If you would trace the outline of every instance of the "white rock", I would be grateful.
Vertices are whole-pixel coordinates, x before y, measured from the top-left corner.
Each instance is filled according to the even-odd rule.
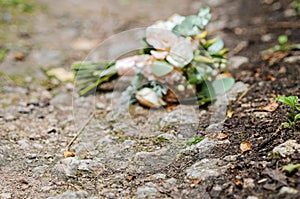
[[[0,199],[11,199],[12,198],[12,194],[10,193],[1,193],[0,195]]]
[[[156,197],[158,191],[157,190],[156,188],[150,187],[139,187],[137,190],[137,198],[155,198],[155,195]]]
[[[286,57],[284,60],[284,62],[289,63],[297,63],[295,62],[300,61],[300,55],[296,56],[294,56]]]
[[[300,149],[300,144],[298,144],[296,140],[289,140],[277,146],[272,150],[273,154],[277,154],[283,157],[285,157],[289,155],[294,154],[297,150],[299,153]]]
[[[57,196],[53,197],[49,197],[48,199],[80,199],[87,198],[88,194],[87,192],[82,190],[78,191],[73,191],[69,190]]]
[[[189,179],[194,179],[205,180],[210,177],[213,176],[218,176],[225,172],[227,166],[222,166],[218,165],[220,161],[219,159],[209,159],[205,158],[198,162],[193,165],[186,170],[186,177]]]
[[[154,174],[150,177],[155,180],[165,179],[166,177],[166,175],[161,173],[156,173],[158,174]]]
[[[244,181],[244,188],[254,188],[255,187],[254,180],[255,179],[250,178],[246,178],[242,181]]]
[[[286,194],[295,194],[299,193],[299,191],[295,189],[290,187],[285,187],[285,186],[281,188],[279,192],[279,195]]]
[[[241,65],[249,63],[249,59],[248,57],[238,56],[234,56],[230,58],[229,61],[228,65],[229,67],[234,69],[238,69]]]
[[[254,196],[248,196],[247,199],[258,199],[258,197]]]

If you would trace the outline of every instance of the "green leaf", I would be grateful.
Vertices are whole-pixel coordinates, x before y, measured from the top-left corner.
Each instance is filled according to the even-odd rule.
[[[208,51],[212,54],[216,54],[223,49],[224,45],[224,42],[223,41],[219,36],[216,41],[217,42],[215,42],[211,45],[208,47]]]
[[[294,107],[299,111],[300,111],[300,107],[298,106]]]
[[[181,24],[177,25],[173,28],[172,32],[178,35],[187,36],[192,36],[197,35],[198,31],[198,29],[194,29],[194,25],[195,17],[197,16],[187,16],[184,21],[181,22]]]
[[[189,138],[187,141],[186,145],[189,146],[194,145],[202,141],[204,138],[200,137],[191,137],[193,138]]]
[[[194,58],[194,60],[202,63],[214,63],[214,60],[204,56],[200,55],[196,55]]]
[[[295,107],[298,102],[298,100],[299,100],[297,96],[289,96],[287,97],[283,96],[279,96],[281,97],[277,97],[276,100],[280,102],[284,103],[292,107],[293,108]]]
[[[294,121],[296,121],[300,119],[300,113],[298,114],[294,117]]]
[[[172,71],[173,71],[173,66],[167,63],[167,62],[160,61],[156,61],[153,63],[152,70],[153,74],[157,76],[157,77],[161,77],[166,75]]]
[[[201,27],[201,29],[205,27],[207,25],[211,18],[210,8],[208,6],[206,7],[205,7],[199,10],[198,17],[201,19],[202,23],[201,25],[203,26],[199,26],[200,29]]]
[[[287,122],[283,122],[285,123],[282,123],[282,125],[285,129],[286,128],[290,127],[290,124]]]
[[[286,44],[288,40],[288,39],[287,35],[280,35],[278,38],[278,42],[282,45]]]
[[[220,79],[213,81],[212,86],[216,95],[222,94],[229,90],[233,86],[235,82],[233,78],[224,78]]]
[[[216,94],[214,89],[212,85],[212,82],[208,81],[204,81],[202,86],[201,91],[198,95],[199,98],[208,99],[210,99],[211,102],[211,100],[216,98]]]
[[[289,164],[285,166],[283,166],[282,171],[285,171],[290,174],[290,173],[297,172],[295,171],[300,170],[300,164]]]

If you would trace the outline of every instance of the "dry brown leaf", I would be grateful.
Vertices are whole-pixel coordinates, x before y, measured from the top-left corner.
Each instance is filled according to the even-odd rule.
[[[67,150],[64,150],[64,157],[66,158],[71,157],[75,157],[76,156],[75,153],[71,152]]]
[[[268,60],[269,62],[270,67],[272,65],[273,65],[278,62],[284,58],[288,55],[288,53],[280,51],[275,52],[270,54],[267,54],[263,56],[263,60]]]
[[[264,107],[259,108],[259,110],[265,110],[263,111],[273,112],[278,108],[279,104],[274,100],[270,100],[268,105]]]
[[[193,185],[194,184],[196,185],[200,183],[200,180],[198,179],[194,179],[193,181]]]
[[[233,116],[235,112],[230,110],[227,110],[227,114],[228,118],[232,118],[232,116]]]
[[[242,152],[246,152],[251,150],[251,144],[249,142],[245,141],[243,142],[241,142],[240,147],[240,148]]]
[[[231,73],[228,72],[224,72],[224,73],[217,75],[216,79],[219,79],[228,78],[232,77]]]
[[[208,137],[211,139],[216,140],[224,140],[228,138],[228,135],[223,133],[220,133],[215,132],[211,133]]]
[[[237,180],[233,183],[238,187],[243,187],[243,182],[239,180]]]
[[[266,77],[265,75],[265,80],[268,81],[275,81],[277,79],[271,75],[267,75]]]
[[[19,52],[19,53],[14,54],[14,59],[17,61],[22,61],[26,58],[25,57],[24,53]]]

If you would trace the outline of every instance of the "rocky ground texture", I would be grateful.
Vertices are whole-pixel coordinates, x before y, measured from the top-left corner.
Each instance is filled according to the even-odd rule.
[[[280,128],[281,123],[285,121],[288,107],[282,105],[271,111],[265,107],[279,95],[300,95],[300,84],[299,51],[290,51],[273,54],[263,59],[260,52],[277,44],[277,36],[284,34],[289,37],[289,43],[300,43],[299,13],[284,0],[237,0],[176,0],[157,0],[153,1],[129,0],[97,1],[67,0],[56,3],[44,0],[26,2],[33,7],[29,12],[21,6],[15,7],[0,7],[0,173],[0,199],[15,198],[175,198],[300,198],[300,171],[289,174],[281,170],[284,165],[300,163],[300,129],[293,130]],[[117,33],[135,28],[145,27],[160,19],[165,19],[175,13],[186,15],[194,14],[206,4],[212,8],[213,19],[208,28],[210,34],[220,35],[230,49],[230,71],[236,80],[235,86],[212,105],[204,108],[187,105],[179,105],[168,110],[160,109],[152,111],[136,105],[128,107],[127,114],[116,114],[117,109],[114,105],[119,99],[114,96],[119,92],[108,92],[82,97],[75,92],[76,84],[47,77],[44,72],[52,68],[62,67],[69,71],[71,62],[84,60],[90,51],[102,41]],[[202,141],[191,146],[187,145],[187,140],[192,137],[203,137]],[[69,154],[63,153],[70,142],[78,134],[77,138],[68,149]],[[241,149],[241,144],[250,150]]]

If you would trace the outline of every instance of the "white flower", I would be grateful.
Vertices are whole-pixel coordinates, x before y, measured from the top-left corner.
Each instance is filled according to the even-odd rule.
[[[160,60],[164,60],[167,56],[169,53],[166,51],[159,51],[151,50],[150,52],[153,56],[155,58]]]
[[[175,45],[178,41],[179,37],[178,38],[175,34],[168,30],[164,29],[148,27],[146,30],[146,39],[148,43],[148,44],[152,45],[155,49],[162,50],[166,50],[170,49],[170,47]]]
[[[153,89],[145,87],[137,92],[136,97],[140,104],[141,104],[147,107],[152,108],[158,108],[167,104],[162,100],[163,99],[158,97]]]
[[[177,67],[182,67],[188,64],[192,61],[194,56],[193,54],[193,50],[191,42],[189,39],[182,39],[182,40],[172,47],[169,54],[166,59],[167,59],[167,61]]]
[[[185,17],[177,14],[174,14],[174,15],[170,17],[167,21],[161,21],[163,20],[158,21],[154,24],[151,26],[150,27],[150,28],[161,29],[167,30],[171,31],[175,26],[181,24],[183,20],[184,22]]]

